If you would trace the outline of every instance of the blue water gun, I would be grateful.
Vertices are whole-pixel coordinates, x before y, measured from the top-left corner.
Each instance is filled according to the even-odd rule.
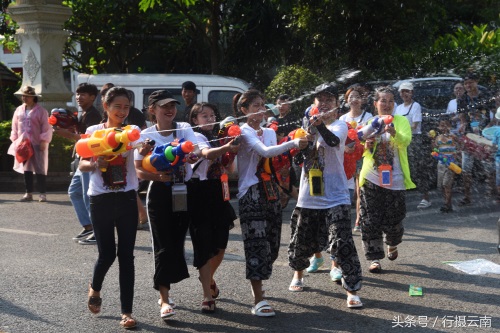
[[[142,164],[145,169],[149,171],[161,171],[176,170],[185,163],[185,156],[194,151],[194,144],[190,141],[186,141],[185,139],[181,139],[162,145],[156,146],[151,154],[146,156],[143,160]]]

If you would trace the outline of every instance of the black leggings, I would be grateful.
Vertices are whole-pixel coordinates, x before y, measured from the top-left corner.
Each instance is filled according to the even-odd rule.
[[[33,172],[29,171],[25,171],[24,174],[24,180],[27,194],[28,193],[32,193],[34,188],[33,183]],[[36,174],[37,182],[37,187],[38,191],[42,194],[46,194],[46,175],[40,174]]]
[[[100,291],[106,274],[118,255],[119,265],[119,277],[121,309],[121,313],[132,313],[135,274],[134,263],[134,249],[136,237],[138,218],[138,210],[136,198],[136,192],[132,190],[127,192],[114,192],[94,196],[90,196],[90,209],[93,228],[97,243],[98,251],[98,258],[95,264],[92,281],[92,289],[96,291]],[[114,228],[116,227],[118,238],[118,250],[116,249]]]

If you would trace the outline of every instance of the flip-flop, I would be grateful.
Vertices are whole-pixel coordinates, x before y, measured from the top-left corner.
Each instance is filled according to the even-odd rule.
[[[392,247],[388,246],[387,253],[387,258],[392,261],[397,259],[398,255],[398,251],[397,247]]]
[[[166,319],[176,314],[175,310],[173,308],[170,304],[164,304],[161,309],[160,312],[161,318],[165,320]]]
[[[169,296],[168,300],[168,304],[174,309],[176,308],[176,304],[173,299],[174,298],[170,298]],[[160,305],[162,305],[161,297],[158,301],[158,305],[162,306]]]
[[[256,316],[261,317],[268,317],[275,316],[275,313],[273,308],[269,305],[267,301],[263,300],[255,305],[251,310],[251,313]],[[267,312],[263,312],[267,310],[269,311]]]
[[[210,287],[212,294],[212,298],[214,299],[218,298],[219,294],[220,294],[220,290],[217,286],[216,282],[214,280],[214,283],[210,285]]]
[[[289,287],[289,291],[294,292],[302,292],[304,287],[303,278],[301,279],[297,279],[293,278],[291,283]]]
[[[347,307],[350,308],[358,308],[363,307],[363,304],[360,299],[359,296],[355,295],[348,295],[347,300]]]
[[[88,308],[93,314],[97,314],[101,312],[102,298],[99,296],[90,296],[89,294],[88,299]],[[91,285],[91,283],[89,283],[89,293],[92,288]]]
[[[203,301],[202,304],[201,309],[202,313],[214,313],[216,310],[216,305],[215,300],[210,300],[208,301]]]
[[[88,307],[90,311],[94,314],[98,314],[101,310],[102,300],[102,298],[98,296],[89,296],[88,299]]]

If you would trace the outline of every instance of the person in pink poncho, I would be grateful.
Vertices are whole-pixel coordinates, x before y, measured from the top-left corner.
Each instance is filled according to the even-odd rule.
[[[38,96],[35,91],[35,87],[26,86],[21,89],[21,93],[23,104],[15,110],[12,121],[12,129],[10,137],[12,144],[9,150],[9,154],[15,155],[15,151],[18,145],[22,142],[23,138],[28,138],[31,142],[33,150],[33,155],[28,159],[21,163],[15,159],[13,168],[16,172],[23,173],[25,182],[26,192],[20,201],[33,201],[33,174],[36,174],[37,182],[37,188],[40,193],[39,202],[46,202],[46,179],[48,168],[48,148],[52,138],[53,130],[48,121],[48,111],[38,104]]]

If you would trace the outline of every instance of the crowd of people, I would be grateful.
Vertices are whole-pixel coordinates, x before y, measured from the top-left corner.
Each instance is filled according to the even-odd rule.
[[[250,282],[253,298],[251,314],[261,317],[275,316],[275,310],[265,297],[262,281],[270,279],[281,244],[282,211],[291,196],[297,200],[290,219],[291,231],[288,248],[288,259],[293,275],[288,290],[292,292],[304,292],[304,271],[315,273],[324,263],[322,251],[329,253],[331,262],[330,277],[346,290],[348,308],[363,307],[359,292],[363,283],[361,265],[352,232],[360,232],[363,252],[371,273],[381,273],[381,259],[397,260],[399,247],[403,240],[407,190],[416,189],[423,194],[418,208],[426,209],[431,206],[428,171],[437,173],[437,189],[443,191],[442,213],[453,212],[452,189],[460,164],[465,197],[458,204],[472,204],[470,193],[475,167],[484,167],[490,186],[490,195],[498,195],[500,158],[498,150],[500,129],[493,133],[491,144],[482,148],[489,157],[480,159],[476,154],[478,144],[467,133],[481,134],[483,130],[500,124],[500,98],[486,97],[478,88],[478,76],[468,72],[463,81],[454,86],[455,99],[451,100],[434,133],[423,133],[422,128],[422,107],[413,97],[414,86],[406,81],[398,87],[403,102],[395,107],[396,92],[391,86],[379,87],[372,91],[359,83],[349,87],[343,97],[345,106],[341,108],[337,86],[323,83],[312,92],[312,105],[305,111],[301,129],[292,116],[293,100],[286,94],[278,96],[272,126],[268,126],[265,96],[253,88],[234,97],[234,121],[239,124],[239,134],[234,137],[221,137],[219,129],[221,120],[216,105],[196,102],[196,85],[189,81],[182,85],[186,108],[182,123],[176,121],[178,100],[167,90],[155,90],[149,97],[146,115],[134,110],[130,96],[125,88],[107,85],[101,89],[103,115],[93,106],[99,91],[93,84],[81,84],[76,91],[76,99],[81,109],[76,130],[48,126],[48,111],[37,104],[37,94],[32,86],[21,89],[23,104],[14,113],[11,140],[13,153],[25,137],[30,139],[34,153],[22,162],[16,160],[15,170],[24,174],[27,190],[21,201],[33,201],[33,173],[36,173],[41,202],[47,201],[45,188],[48,160],[48,146],[53,133],[78,142],[81,134],[112,133],[112,138],[127,135],[132,149],[107,156],[78,157],[68,193],[83,230],[72,239],[82,244],[97,244],[98,255],[88,289],[88,309],[95,314],[100,313],[103,300],[101,290],[106,273],[118,256],[121,314],[120,325],[127,329],[138,325],[133,317],[134,281],[134,250],[137,228],[149,222],[154,256],[153,286],[159,292],[160,317],[165,320],[176,314],[176,305],[169,292],[175,284],[189,277],[184,248],[188,230],[195,250],[193,264],[198,271],[202,292],[201,312],[214,313],[220,291],[214,277],[223,260],[231,229],[239,216],[246,264],[246,277]],[[229,203],[228,170],[232,168],[235,154],[238,160],[238,215]],[[438,167],[431,171],[422,158],[432,153],[422,147],[423,137],[432,135]],[[139,180],[149,182],[145,208],[137,194]],[[276,161],[289,163],[276,171]],[[357,144],[364,156],[348,157],[358,151]],[[354,228],[350,217],[353,206],[355,211]],[[347,159],[355,171],[347,172]],[[151,127],[146,126],[145,117],[151,121]],[[205,213],[215,210],[220,213],[211,215]]]

